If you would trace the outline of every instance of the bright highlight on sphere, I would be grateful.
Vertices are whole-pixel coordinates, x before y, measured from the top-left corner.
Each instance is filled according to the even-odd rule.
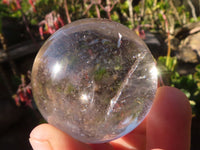
[[[58,72],[59,73],[61,71],[62,67],[62,64],[61,66],[58,62],[56,63],[55,64],[52,69],[53,69],[52,72],[53,76],[56,76]]]
[[[76,139],[86,143],[102,143],[110,141],[125,135],[130,132],[141,123],[149,111],[153,102],[157,87],[157,71],[154,60],[149,50],[142,40],[132,31],[120,24],[106,19],[83,19],[69,24],[59,30],[46,41],[38,53],[35,60],[32,71],[32,85],[34,98],[40,112],[49,123],[62,130]]]
[[[80,98],[82,103],[87,103],[89,98],[88,98],[87,94],[82,94]]]
[[[153,77],[157,79],[159,73],[156,67],[157,66],[153,66],[150,71],[150,73],[151,73]]]

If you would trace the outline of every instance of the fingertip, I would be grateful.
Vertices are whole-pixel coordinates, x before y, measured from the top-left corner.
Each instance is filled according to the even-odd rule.
[[[53,149],[50,143],[48,142],[50,141],[44,140],[40,140],[33,138],[29,138],[29,141],[33,149],[34,150],[53,150]]]
[[[158,88],[154,102],[154,103],[150,112],[147,119],[147,149],[160,148],[168,150],[172,150],[179,149],[185,150],[189,149],[190,145],[190,138],[191,116],[192,118],[191,108],[188,100],[184,93],[177,89],[176,88],[164,86],[165,87],[162,87]]]
[[[184,93],[180,90],[176,88],[167,86],[163,86],[163,87],[158,88],[154,102],[154,103],[150,112],[149,115],[153,117],[153,119],[156,118],[158,119],[161,115],[162,117],[162,119],[170,119],[170,118],[174,120],[174,124],[175,123],[179,122],[179,124],[187,122],[190,122],[192,118],[192,110],[188,99]],[[148,117],[149,119],[152,117]]]
[[[191,117],[192,111],[189,101],[185,94],[180,90],[174,87],[167,86],[163,86],[163,87],[158,88],[156,95],[155,101],[157,101],[159,99],[167,99],[169,100],[164,102],[167,102],[169,104],[171,103],[175,105],[175,106],[177,105],[181,107],[178,109],[182,109],[184,110],[183,112]],[[159,101],[160,103],[160,100]]]
[[[30,134],[30,138],[29,140],[34,150],[61,150],[59,149],[65,150],[69,150],[67,149],[74,150],[78,150],[82,149],[87,150],[91,150],[91,148],[86,144],[78,141],[74,139],[73,138],[62,131],[49,124],[42,124],[34,128]]]
[[[30,134],[30,138],[43,139],[44,139],[48,136],[44,134],[42,134],[41,130],[42,132],[45,128],[45,130],[51,128],[50,126],[52,126],[46,123],[43,124],[41,124],[37,126],[32,130]]]

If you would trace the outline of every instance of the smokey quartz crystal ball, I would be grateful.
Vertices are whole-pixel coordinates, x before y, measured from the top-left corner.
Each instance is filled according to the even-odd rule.
[[[157,87],[157,77],[154,59],[150,51],[141,39],[132,31],[123,25],[106,19],[83,19],[69,24],[63,27],[51,36],[44,44],[38,53],[34,62],[32,73],[32,84],[34,99],[41,113],[48,122],[58,128],[80,141],[87,143],[102,143],[110,141],[125,135],[130,132],[141,123],[151,108]]]

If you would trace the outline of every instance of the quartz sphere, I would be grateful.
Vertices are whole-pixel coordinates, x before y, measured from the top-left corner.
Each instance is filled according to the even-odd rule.
[[[87,143],[101,143],[108,142],[129,133],[141,123],[151,108],[157,87],[157,74],[154,59],[150,51],[141,39],[132,31],[123,25],[106,19],[83,19],[69,24],[61,28],[48,39],[41,48],[35,59],[32,71],[32,85],[34,98],[37,106],[44,118],[51,124],[58,128],[80,141]]]

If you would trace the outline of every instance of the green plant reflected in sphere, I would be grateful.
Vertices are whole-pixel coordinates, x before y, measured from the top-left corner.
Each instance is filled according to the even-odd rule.
[[[149,111],[153,102],[157,87],[157,77],[155,63],[151,54],[144,42],[132,31],[120,24],[106,19],[83,19],[72,23],[65,26],[59,30],[48,39],[42,47],[37,55],[33,66],[32,75],[32,86],[35,101],[41,113],[47,121],[51,124],[67,133],[76,139],[86,143],[104,143],[120,137],[130,132],[139,125]]]

